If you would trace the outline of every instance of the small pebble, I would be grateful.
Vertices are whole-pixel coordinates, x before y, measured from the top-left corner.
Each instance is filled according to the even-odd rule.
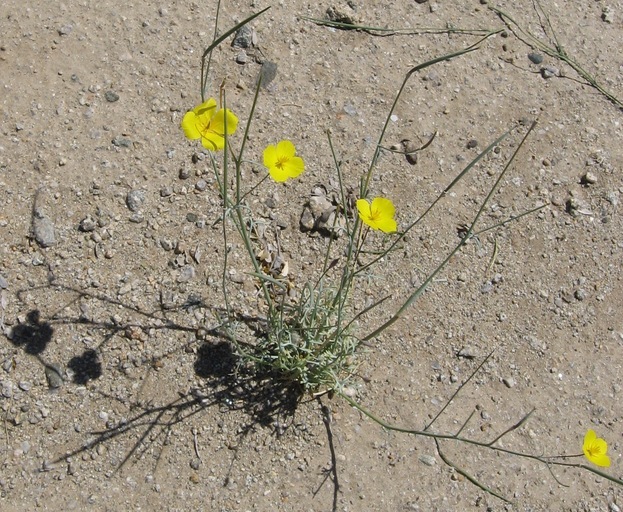
[[[593,184],[597,183],[598,180],[596,175],[589,171],[582,176],[581,181],[582,184]]]
[[[104,95],[105,99],[109,102],[111,103],[115,102],[119,100],[119,95],[113,91],[111,90],[107,90]]]
[[[232,48],[249,48],[253,46],[254,32],[252,28],[248,25],[244,25],[237,31],[232,42]]]
[[[541,69],[541,74],[543,78],[548,79],[560,75],[560,72],[558,68],[551,66],[546,66]]]
[[[463,358],[472,359],[476,357],[476,352],[474,348],[470,346],[465,346],[458,352],[458,356]]]
[[[605,6],[602,11],[602,13],[601,17],[604,22],[609,23],[613,23],[614,19],[614,12],[612,8],[608,6]]]
[[[577,289],[574,294],[575,298],[579,301],[582,301],[586,299],[587,295],[586,291],[582,289]]]
[[[178,277],[177,280],[178,283],[182,283],[191,281],[195,277],[196,273],[195,267],[191,265],[187,265],[182,268]]]
[[[185,168],[180,168],[179,173],[178,175],[180,179],[185,180],[189,178],[191,173],[190,174],[190,170]]]
[[[118,136],[111,141],[114,146],[121,147],[130,148],[132,145],[132,141],[126,137]]]
[[[516,381],[511,377],[507,378],[503,378],[503,382],[505,386],[509,388],[513,388],[516,384]]]
[[[428,466],[433,466],[437,463],[435,457],[428,455],[423,455],[419,457],[419,460],[423,463]]]
[[[144,203],[146,198],[146,193],[144,190],[136,189],[127,193],[126,200],[126,204],[129,209],[133,212],[137,212]]]
[[[54,223],[46,216],[35,216],[33,220],[33,234],[36,241],[41,247],[46,248],[55,245],[56,241]]]
[[[235,59],[238,64],[244,64],[248,62],[248,56],[246,52],[247,51],[242,50],[237,54]]]
[[[97,226],[96,222],[91,216],[87,216],[81,220],[79,226],[79,230],[83,232],[91,232],[95,230]]]
[[[26,381],[20,381],[18,384],[18,385],[20,389],[27,392],[28,391],[32,388],[32,384]]]
[[[56,364],[48,364],[45,368],[45,373],[48,383],[49,387],[53,389],[59,388],[63,383],[62,370],[60,366]]]
[[[543,56],[540,54],[532,52],[528,54],[528,59],[534,64],[541,64],[543,61]]]

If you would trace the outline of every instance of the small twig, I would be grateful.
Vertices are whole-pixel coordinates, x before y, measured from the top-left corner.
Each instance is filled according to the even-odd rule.
[[[197,429],[193,427],[192,432],[193,436],[194,448],[196,455],[199,460],[202,460],[199,452],[197,434]]]
[[[435,439],[437,451],[444,463],[453,468],[456,472],[460,474],[470,481],[470,482],[484,491],[496,497],[505,502],[511,504],[509,503],[513,503],[505,497],[498,493],[494,491],[477,480],[472,476],[464,470],[460,468],[446,457],[443,453],[440,446],[439,440]]]
[[[495,444],[496,442],[507,434],[517,429],[523,425],[529,418],[533,414],[536,409],[533,409],[516,423],[503,432],[488,444],[491,446]]]

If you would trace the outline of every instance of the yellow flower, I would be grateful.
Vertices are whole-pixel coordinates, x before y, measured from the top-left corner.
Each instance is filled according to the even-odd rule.
[[[223,150],[225,142],[225,116],[227,116],[227,135],[232,135],[236,130],[238,122],[238,118],[228,109],[217,109],[215,98],[211,98],[200,105],[189,111],[184,115],[181,126],[187,138],[194,140],[201,138],[202,145],[207,149],[213,151]]]
[[[358,199],[356,203],[360,219],[367,225],[376,230],[382,231],[386,233],[394,233],[397,229],[397,225],[394,219],[395,208],[391,200],[381,197],[376,197],[371,203],[365,199]]]
[[[583,450],[584,454],[589,461],[601,467],[610,467],[610,458],[606,455],[607,451],[607,442],[601,438],[597,438],[596,433],[590,428],[586,433],[583,445]]]
[[[295,156],[296,150],[292,142],[288,140],[282,140],[276,146],[272,145],[267,146],[263,153],[263,157],[264,165],[268,168],[271,178],[276,182],[284,182],[288,179],[298,177],[304,170],[304,163],[302,158]]]

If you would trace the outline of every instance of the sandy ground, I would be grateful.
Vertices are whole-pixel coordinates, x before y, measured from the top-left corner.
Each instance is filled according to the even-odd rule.
[[[293,408],[291,389],[239,374],[229,346],[213,332],[222,303],[221,280],[223,249],[218,221],[221,205],[207,155],[179,129],[183,114],[199,102],[200,55],[214,34],[215,2],[36,2],[5,0],[0,4],[0,213],[1,363],[0,510],[406,511],[411,510],[619,510],[623,505],[623,488],[586,471],[548,467],[523,459],[444,441],[442,452],[460,467],[514,503],[507,504],[476,487],[441,459],[432,440],[386,431],[339,399],[304,400]],[[277,75],[261,94],[246,153],[258,163],[265,145],[290,138],[308,166],[302,177],[283,186],[267,181],[249,199],[257,214],[276,221],[295,286],[321,264],[327,240],[299,230],[300,212],[314,185],[334,186],[337,179],[325,131],[329,129],[348,185],[355,186],[368,164],[398,88],[410,67],[476,43],[483,34],[462,31],[383,35],[318,26],[302,17],[324,18],[330,6],[361,24],[373,27],[502,30],[473,52],[413,74],[397,106],[384,141],[387,147],[409,138],[421,145],[436,131],[437,137],[412,166],[402,156],[383,151],[371,184],[371,194],[391,197],[403,227],[418,216],[478,152],[511,126],[525,124],[494,151],[415,230],[400,252],[390,256],[359,284],[359,295],[378,299],[391,292],[393,305],[367,317],[362,333],[380,324],[449,252],[532,121],[539,121],[482,218],[483,228],[544,203],[544,210],[474,239],[456,256],[409,312],[361,353],[360,375],[351,384],[356,400],[382,418],[397,425],[423,429],[489,352],[492,356],[435,423],[436,432],[453,433],[476,411],[463,433],[476,440],[490,441],[534,409],[530,420],[501,441],[504,447],[539,455],[581,453],[583,435],[590,427],[609,442],[612,475],[622,479],[623,411],[620,404],[623,355],[622,284],[623,225],[618,204],[623,191],[620,110],[565,63],[520,40],[484,2],[305,2],[280,1],[252,23],[257,43],[243,55],[228,40],[213,53],[210,94],[225,80],[228,106],[238,114],[242,126],[231,142],[239,145],[263,60],[277,64]],[[610,92],[622,99],[623,3],[616,1],[541,1],[563,50]],[[258,312],[257,298],[241,246],[232,246],[231,297],[240,315]],[[546,19],[531,0],[495,4],[545,43]],[[220,27],[225,30],[269,2],[223,2]],[[265,170],[251,162],[243,179],[255,183]]]

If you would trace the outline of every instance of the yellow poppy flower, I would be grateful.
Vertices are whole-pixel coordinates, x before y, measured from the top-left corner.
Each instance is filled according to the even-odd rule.
[[[610,458],[606,455],[607,451],[607,442],[601,438],[597,438],[596,433],[590,429],[586,433],[583,445],[583,450],[584,454],[589,461],[601,467],[610,467]]]
[[[397,224],[394,218],[395,212],[395,208],[391,200],[381,197],[376,197],[371,203],[365,199],[358,199],[356,203],[360,219],[367,225],[376,230],[382,231],[386,233],[394,233],[397,229]]]
[[[238,118],[228,109],[217,109],[215,98],[211,98],[188,112],[183,116],[181,126],[187,138],[192,140],[201,138],[201,142],[204,147],[212,152],[224,149],[225,139],[225,116],[227,116],[227,135],[232,135],[236,130],[238,122]]]
[[[298,177],[304,170],[304,162],[302,158],[295,156],[296,150],[292,142],[288,140],[282,140],[276,146],[272,145],[267,146],[263,153],[263,157],[264,165],[268,168],[271,178],[276,182],[284,182],[288,179]]]

